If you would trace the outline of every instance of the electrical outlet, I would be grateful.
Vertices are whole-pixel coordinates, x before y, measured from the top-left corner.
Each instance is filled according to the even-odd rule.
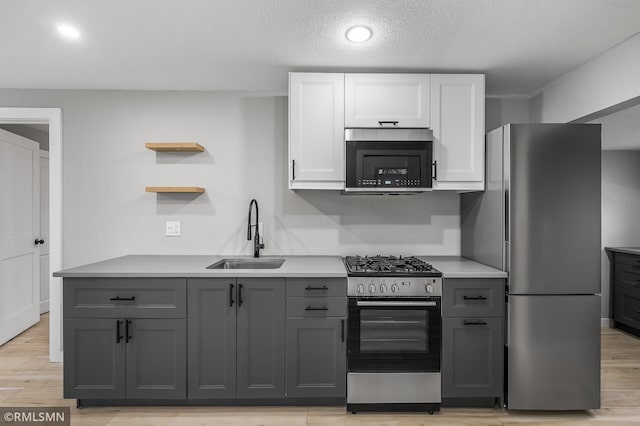
[[[172,236],[176,237],[181,235],[180,225],[180,221],[167,221],[166,224],[166,229],[165,236]]]

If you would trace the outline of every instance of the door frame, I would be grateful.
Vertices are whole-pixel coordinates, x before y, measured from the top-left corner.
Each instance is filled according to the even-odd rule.
[[[0,124],[49,124],[49,134],[50,178],[49,182],[50,206],[49,228],[50,232],[50,272],[62,270],[62,234],[63,230],[62,215],[63,210],[62,201],[63,184],[62,179],[62,108],[31,108],[27,107],[13,108],[0,107]],[[62,362],[63,358],[62,343],[62,279],[50,277],[50,306],[49,357],[51,362]]]

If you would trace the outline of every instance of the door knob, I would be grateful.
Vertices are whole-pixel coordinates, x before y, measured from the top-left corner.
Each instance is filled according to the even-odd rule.
[[[36,245],[40,244],[44,244],[46,242],[42,239],[37,239],[36,237],[35,242]]]

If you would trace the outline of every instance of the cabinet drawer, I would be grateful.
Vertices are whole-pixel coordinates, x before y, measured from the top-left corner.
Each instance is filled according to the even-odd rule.
[[[640,288],[636,288],[628,285],[617,285],[615,289],[615,304],[614,321],[628,325],[635,328],[640,329]]]
[[[636,269],[631,266],[627,265],[616,265],[615,270],[615,284],[622,284],[639,287],[637,288],[640,289],[640,269]]]
[[[634,266],[640,268],[640,255],[634,255],[622,253],[616,253],[615,258],[616,268],[623,265]],[[637,270],[640,272],[640,269]]]
[[[312,297],[288,297],[286,301],[286,317],[346,317],[347,313],[347,301],[346,297],[328,297],[324,298]]]
[[[298,297],[302,296],[307,297],[332,297],[339,296],[346,297],[347,285],[346,279],[342,278],[334,278],[322,279],[318,278],[302,279],[297,278],[295,279],[287,279],[286,288],[286,292],[287,296],[294,296]]]
[[[474,317],[478,316],[493,317],[502,317],[504,310],[504,296],[505,292],[504,285],[504,280],[498,279],[445,279],[443,283],[443,294],[442,305],[443,317]]]
[[[64,317],[124,318],[186,318],[186,278],[64,278],[63,295]]]

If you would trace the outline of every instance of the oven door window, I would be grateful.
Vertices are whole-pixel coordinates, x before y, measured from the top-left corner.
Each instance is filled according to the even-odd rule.
[[[395,307],[390,303],[386,306],[374,306],[376,299],[369,299],[371,305],[359,307],[355,298],[349,300],[349,322],[348,357],[349,371],[440,371],[441,331],[440,301],[434,302],[434,306],[409,306]]]

